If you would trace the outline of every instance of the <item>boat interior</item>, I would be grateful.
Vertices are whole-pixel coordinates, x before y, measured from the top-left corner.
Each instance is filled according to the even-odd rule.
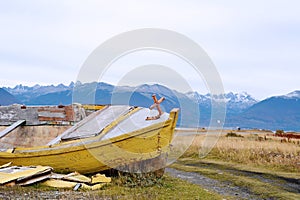
[[[152,116],[156,116],[158,111],[145,108],[121,105],[115,105],[113,106],[106,106],[101,109],[94,112],[89,115],[82,120],[72,126],[71,125],[61,124],[60,125],[54,124],[26,125],[20,125],[12,130],[4,136],[0,138],[0,151],[3,151],[17,147],[29,147],[59,144],[60,143],[68,141],[94,137],[99,135],[104,132],[99,140],[104,140],[119,136],[125,133],[129,133],[155,124],[164,122],[168,120],[169,114],[164,112],[158,119],[152,120],[146,120],[147,117]],[[7,130],[8,126],[0,126],[0,132]]]

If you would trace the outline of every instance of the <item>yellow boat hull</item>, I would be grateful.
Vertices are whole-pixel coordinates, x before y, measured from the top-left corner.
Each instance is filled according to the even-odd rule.
[[[164,167],[164,163],[147,162],[159,157],[159,160],[167,155],[178,117],[178,109],[174,109],[170,112],[169,119],[164,122],[152,125],[130,133],[126,133],[120,136],[101,141],[96,141],[97,137],[86,139],[80,139],[68,142],[65,142],[50,146],[45,146],[25,148],[17,148],[9,150],[6,152],[0,152],[0,165],[10,162],[14,165],[26,166],[37,165],[51,166],[56,172],[71,172],[76,171],[83,174],[99,172],[107,169],[114,168],[118,169],[135,170],[132,172],[148,172],[157,170]],[[139,170],[135,163],[140,163],[144,161],[148,163],[146,167],[143,163]],[[130,166],[134,166],[134,169],[130,169]]]

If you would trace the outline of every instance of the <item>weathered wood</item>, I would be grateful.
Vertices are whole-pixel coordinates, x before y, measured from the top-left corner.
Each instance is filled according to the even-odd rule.
[[[30,106],[24,107],[20,105],[0,106],[0,125],[4,125],[6,126],[11,124],[19,120],[26,120],[26,125],[30,125],[53,124],[70,124],[75,123],[80,121],[86,117],[85,109],[80,105],[71,104],[73,105],[63,106],[64,107],[58,106]]]
[[[23,181],[25,182],[34,177],[38,176],[42,176],[51,172],[52,170],[52,168],[48,166],[33,166],[29,167],[25,166],[22,167],[18,166],[10,166],[12,167],[8,167],[0,169],[1,179],[0,177],[0,182],[1,186],[3,184],[9,183],[13,181],[16,183],[22,183]]]
[[[13,131],[13,130],[21,125],[25,124],[26,120],[18,120],[18,121],[14,123],[2,131],[0,133],[0,138],[4,137],[6,135],[10,132]]]

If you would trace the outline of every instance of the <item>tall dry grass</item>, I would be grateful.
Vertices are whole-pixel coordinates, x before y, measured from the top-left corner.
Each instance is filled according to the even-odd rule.
[[[244,135],[242,134],[243,137],[226,137],[224,134],[220,137],[217,143],[207,157],[209,159],[215,159],[230,162],[234,162],[244,164],[248,164],[267,167],[277,169],[294,172],[300,172],[300,146],[298,141],[294,140],[290,142],[283,142],[273,137],[271,137],[266,134],[246,134]],[[203,135],[199,135],[195,137],[193,142],[189,148],[182,157],[197,157],[199,154],[199,147],[201,147],[203,141],[205,136]]]

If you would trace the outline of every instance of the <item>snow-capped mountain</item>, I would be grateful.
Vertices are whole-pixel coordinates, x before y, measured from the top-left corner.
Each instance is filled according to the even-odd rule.
[[[27,102],[28,99],[36,97],[50,93],[59,92],[72,89],[74,85],[74,84],[72,81],[69,86],[67,86],[63,84],[54,85],[42,86],[37,84],[31,87],[29,86],[25,86],[21,84],[16,86],[13,88],[8,87],[4,88],[7,91],[22,101]]]
[[[152,94],[157,94],[158,98],[162,96],[167,97],[163,104],[164,110],[168,112],[174,107],[183,108],[180,113],[185,113],[185,123],[179,124],[182,126],[189,126],[194,127],[200,124],[200,126],[208,126],[210,121],[212,97],[210,94],[200,94],[196,92],[181,93],[161,85],[157,84],[150,85],[146,84],[134,87],[130,86],[115,86],[105,83],[98,83],[72,83],[67,86],[62,84],[45,86],[36,85],[32,87],[18,85],[13,88],[3,88],[14,96],[16,101],[28,105],[47,105],[70,104],[73,102],[73,89],[75,84],[77,88],[84,93],[80,95],[79,103],[112,104],[112,96],[117,104],[125,104],[147,107],[153,103]],[[283,95],[271,97],[259,102],[249,94],[245,92],[239,93],[230,92],[223,95],[217,96],[217,100],[224,100],[226,103],[226,126],[231,127],[261,128],[274,130],[279,129],[300,130],[300,90]],[[96,89],[96,94],[90,93],[90,89]],[[200,119],[197,119],[198,115],[197,111],[198,107],[200,111]],[[86,102],[93,97],[96,102]],[[2,99],[8,98],[7,95],[0,95]],[[129,98],[129,102],[124,101]]]
[[[78,82],[77,85],[81,90],[88,90],[87,88],[95,87],[97,91],[107,93],[118,92],[116,93],[136,92],[148,96],[152,93],[160,96],[164,96],[176,105],[177,99],[184,99],[185,102],[191,101],[194,103],[199,104],[200,109],[207,111],[211,108],[211,94],[200,94],[197,92],[189,92],[184,94],[171,89],[161,85],[157,84],[150,85],[146,84],[134,87],[130,86],[114,86],[103,82],[97,83],[83,83]],[[18,85],[13,88],[3,88],[6,90],[17,98],[22,102],[26,104],[31,104],[42,103],[41,98],[46,100],[49,96],[49,101],[54,102],[51,98],[56,95],[52,94],[51,97],[47,94],[55,93],[60,94],[68,94],[68,98],[71,98],[72,95],[70,93],[75,85],[72,81],[69,85],[64,85],[64,84],[43,86],[39,85],[35,85],[31,87],[28,86]],[[240,113],[253,105],[258,102],[252,96],[245,92],[237,93],[230,92],[223,95],[227,108],[227,113]],[[71,102],[71,99],[68,101],[63,96],[64,102]],[[296,95],[296,93],[290,93],[289,96]],[[40,99],[37,101],[34,99]],[[47,105],[47,102],[43,103]]]
[[[227,108],[228,112],[234,112],[239,113],[250,107],[258,102],[257,100],[247,93],[246,92],[238,93],[229,92],[229,93],[224,94],[223,98],[226,103]],[[189,92],[185,94],[193,101],[203,105],[210,106],[211,102],[211,98],[212,99],[210,94],[203,95],[198,93],[199,92]]]
[[[281,96],[279,97],[292,98],[299,99],[300,97],[300,91],[298,90],[296,91],[292,91],[294,92],[289,93],[286,95]]]
[[[300,91],[295,91],[288,94],[279,96],[274,96],[261,101],[252,106],[232,120],[227,121],[236,126],[242,126],[250,128],[252,127],[275,130],[277,129],[290,130],[300,130]]]
[[[258,102],[257,100],[247,93],[246,92],[238,93],[234,93],[230,92],[230,93],[225,94],[225,96],[227,103],[227,108],[230,109],[237,111],[240,110],[241,113],[244,110],[249,108]]]
[[[203,102],[210,101],[210,97],[208,95],[204,95],[200,94],[197,92],[188,92],[184,94],[186,95],[186,96],[192,100],[199,103],[199,102]]]

